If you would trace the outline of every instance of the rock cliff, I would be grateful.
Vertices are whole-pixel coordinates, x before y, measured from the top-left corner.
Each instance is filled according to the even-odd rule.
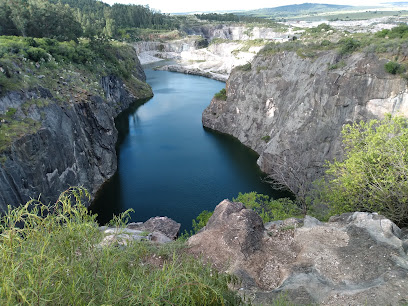
[[[301,56],[294,52],[283,52],[272,55],[259,53],[246,69],[234,69],[226,85],[227,93],[227,101],[214,99],[204,112],[202,120],[204,126],[236,137],[244,144],[256,151],[260,155],[258,163],[263,171],[270,174],[277,160],[287,159],[296,160],[306,172],[307,177],[314,179],[321,173],[325,160],[331,160],[342,157],[341,137],[340,133],[344,124],[381,117],[386,113],[408,115],[408,91],[406,81],[400,77],[386,73],[383,67],[387,60],[373,54],[369,55],[358,53],[342,57],[335,51],[320,51],[312,58]]]
[[[8,114],[11,108],[14,113],[13,118],[16,122],[30,119],[37,124],[32,130],[26,131],[14,139],[2,152],[2,163],[0,169],[0,209],[5,210],[7,205],[17,205],[40,195],[44,203],[55,200],[61,192],[70,186],[81,185],[94,194],[103,183],[113,175],[117,167],[117,161],[115,149],[117,134],[114,122],[115,117],[137,99],[153,96],[150,88],[145,82],[145,75],[135,54],[135,68],[133,74],[133,87],[129,88],[121,79],[113,75],[99,77],[99,83],[91,82],[76,71],[65,71],[57,82],[58,90],[47,88],[47,76],[37,76],[32,72],[33,76],[44,80],[44,85],[33,88],[7,92],[0,97],[0,115]],[[95,90],[79,89],[93,85]],[[8,121],[4,120],[1,124],[7,125]],[[60,98],[63,93],[65,100]]]

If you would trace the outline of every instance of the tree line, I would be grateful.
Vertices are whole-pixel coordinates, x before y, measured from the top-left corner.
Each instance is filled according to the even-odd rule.
[[[148,6],[115,4],[111,6],[102,2],[93,0],[0,0],[0,35],[8,35],[38,37],[45,37],[57,39],[61,41],[68,40],[76,40],[80,37],[96,37],[119,38],[125,33],[127,29],[138,28],[165,29],[173,29],[177,28],[178,24],[176,19],[168,15],[155,11],[151,10]]]

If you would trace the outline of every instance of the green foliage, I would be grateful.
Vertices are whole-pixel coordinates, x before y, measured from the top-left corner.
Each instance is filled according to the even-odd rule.
[[[322,23],[320,24],[316,27],[310,28],[308,31],[312,33],[318,33],[327,31],[331,30],[334,31],[334,28],[329,25],[325,23]]]
[[[385,66],[384,65],[386,71],[391,74],[399,74],[404,73],[406,69],[405,68],[404,66],[398,63],[393,61],[390,61],[386,63]]]
[[[15,35],[37,37],[47,37],[56,39],[60,41],[76,40],[83,35],[89,38],[97,36],[99,37],[122,38],[121,30],[132,28],[175,29],[179,26],[178,18],[150,10],[148,6],[115,4],[112,7],[99,1],[91,0],[87,1],[75,0],[52,0],[48,1],[44,0],[0,0],[0,35]]]
[[[345,55],[346,54],[351,53],[357,50],[361,45],[360,41],[357,40],[353,38],[345,38],[339,41],[340,49],[339,51],[341,55]]]
[[[144,242],[134,242],[123,248],[112,246],[98,247],[103,235],[95,221],[95,216],[89,214],[82,202],[89,199],[88,193],[83,188],[72,188],[62,193],[55,205],[47,206],[34,199],[19,208],[8,208],[8,212],[1,218],[0,229],[0,272],[2,276],[0,280],[0,304],[5,305],[25,304],[50,305],[228,305],[240,305],[240,299],[229,289],[228,284],[236,280],[231,276],[221,273],[184,252],[184,245],[181,241],[159,246]]]
[[[199,214],[195,220],[192,220],[192,225],[194,234],[196,233],[204,227],[207,223],[211,216],[212,216],[213,212],[212,212],[205,210]]]
[[[271,199],[267,195],[259,194],[255,192],[248,193],[239,193],[238,197],[233,199],[234,202],[239,202],[243,203],[246,207],[251,209],[258,213],[261,217],[264,223],[277,220],[281,220],[293,217],[302,215],[300,208],[289,198],[283,198],[275,200]]]
[[[224,88],[222,89],[217,93],[214,95],[214,98],[221,100],[225,100],[223,101],[227,100],[227,96],[226,89]]]
[[[236,69],[243,71],[251,71],[252,67],[251,63],[249,62],[245,64],[240,66],[237,66]]]
[[[266,135],[264,136],[260,139],[266,142],[266,143],[270,141],[269,140],[272,138],[268,135]]]
[[[17,110],[13,109],[9,109],[5,116],[0,116],[2,123],[0,123],[0,152],[2,152],[8,148],[12,143],[12,142],[21,137],[28,134],[32,134],[36,132],[41,127],[40,123],[29,118],[27,118],[20,120],[12,118]]]
[[[400,38],[404,39],[408,38],[408,25],[406,24],[400,24],[400,25],[389,30],[390,29],[385,29],[380,31],[375,34],[376,37],[383,38],[387,37],[391,39]]]
[[[386,116],[385,120],[373,120],[345,126],[343,130],[343,142],[345,146],[345,157],[343,162],[336,161],[328,164],[328,169],[324,180],[320,182],[320,200],[329,206],[333,215],[351,211],[362,211],[377,212],[384,215],[400,225],[408,225],[408,118]]]
[[[342,68],[346,66],[346,64],[343,60],[341,61],[336,63],[328,66],[328,70],[333,70]]]
[[[43,59],[43,60],[47,60],[48,58],[48,54],[44,49],[35,47],[28,47],[26,51],[27,56],[29,59],[33,61],[38,62]]]
[[[23,36],[56,38],[61,41],[66,40],[75,40],[82,35],[82,29],[80,23],[75,20],[74,15],[74,11],[69,7],[57,2],[54,4],[44,0],[33,0],[29,1],[23,0],[3,0],[2,6],[8,11],[4,21],[9,25],[5,28],[2,28],[0,34],[3,35],[17,34]]]

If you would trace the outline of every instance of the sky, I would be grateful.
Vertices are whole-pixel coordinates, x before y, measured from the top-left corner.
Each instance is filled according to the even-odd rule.
[[[158,10],[164,13],[193,12],[198,11],[209,11],[232,10],[248,10],[262,8],[267,8],[285,5],[295,4],[299,4],[307,2],[312,3],[338,4],[345,5],[360,5],[369,6],[378,5],[387,1],[371,0],[372,1],[364,0],[349,0],[341,1],[337,0],[311,1],[305,0],[301,1],[291,0],[286,1],[270,0],[260,0],[238,1],[203,0],[127,0],[101,0],[104,2],[111,4],[117,3],[143,5],[148,5],[152,9]],[[393,1],[396,2],[400,2],[397,0]]]

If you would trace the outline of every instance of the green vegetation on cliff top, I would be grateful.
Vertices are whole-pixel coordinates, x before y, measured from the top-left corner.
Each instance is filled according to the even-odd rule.
[[[27,133],[35,133],[42,124],[31,119],[30,106],[34,105],[40,108],[52,103],[67,104],[87,101],[90,96],[105,96],[100,83],[102,76],[116,75],[122,79],[130,91],[137,97],[144,98],[151,92],[148,86],[137,78],[138,62],[136,53],[131,46],[123,43],[109,41],[102,39],[82,39],[77,42],[73,41],[61,42],[54,39],[8,36],[0,36],[0,98],[10,91],[17,90],[37,92],[39,88],[44,88],[50,92],[51,96],[45,99],[32,96],[17,112],[0,115],[0,151],[4,151],[13,141]]]
[[[385,68],[389,73],[396,74],[396,73],[403,74],[408,66],[408,25],[401,24],[389,30],[383,30],[376,33],[350,33],[336,30],[326,24],[322,24],[317,27],[305,30],[299,34],[299,38],[291,41],[281,43],[277,42],[273,42],[268,44],[259,52],[260,56],[268,56],[287,51],[296,53],[299,57],[313,59],[318,56],[321,51],[330,50],[336,50],[341,57],[346,57],[355,52],[359,52],[367,54],[377,54],[396,63],[394,64],[388,64]],[[336,69],[341,67],[342,58],[339,58],[339,62],[330,66],[329,69]]]

